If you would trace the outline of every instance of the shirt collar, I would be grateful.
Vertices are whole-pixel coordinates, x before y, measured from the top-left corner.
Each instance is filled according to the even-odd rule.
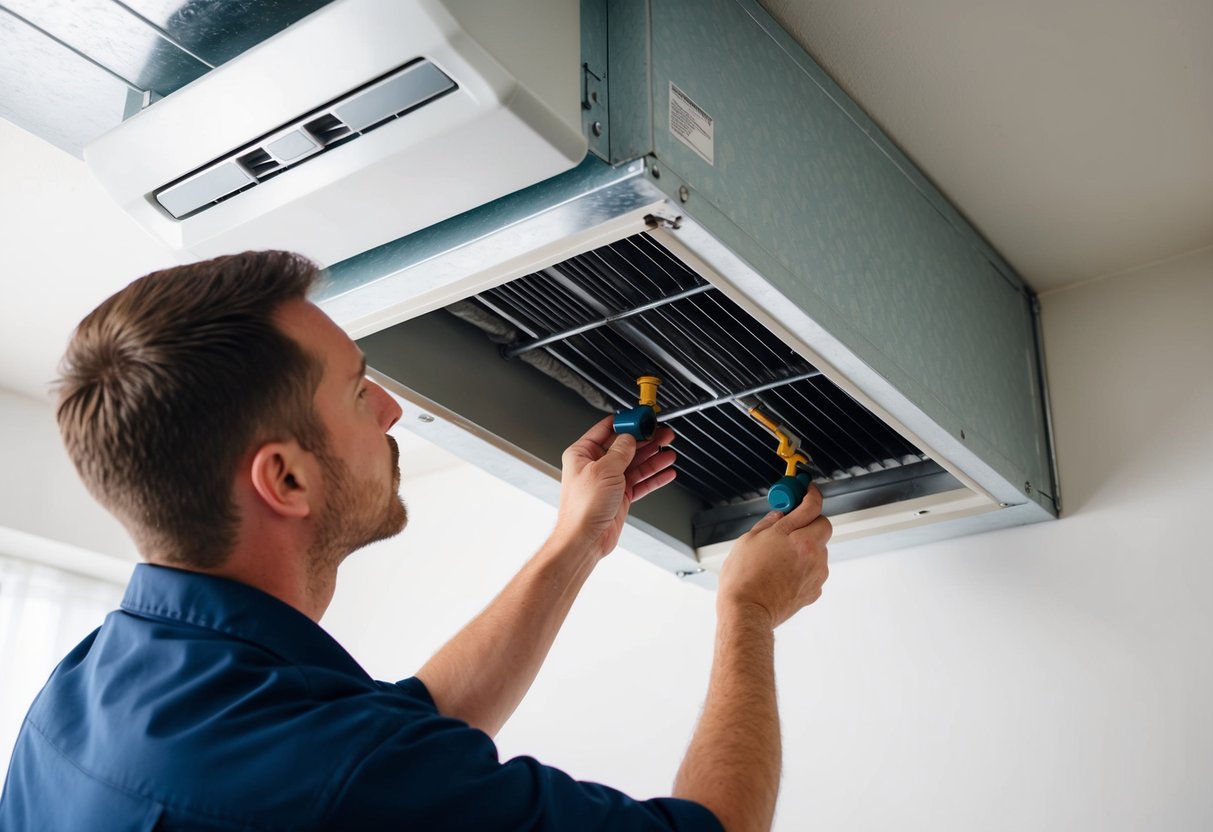
[[[190,571],[143,563],[136,566],[121,605],[122,609],[137,615],[175,621],[219,632],[259,645],[293,664],[323,666],[369,679],[369,675],[329,634],[304,614],[273,596],[251,586],[232,580]]]

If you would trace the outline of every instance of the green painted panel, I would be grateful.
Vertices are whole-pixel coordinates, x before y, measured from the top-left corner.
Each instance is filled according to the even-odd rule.
[[[1032,327],[1031,297],[1013,272],[804,53],[756,4],[745,0],[664,0],[651,4],[650,35],[653,148],[659,163],[692,189],[686,210],[753,264],[770,257],[783,268],[763,271],[772,283],[875,370],[902,390],[928,415],[971,447],[991,450],[988,461],[1012,482],[1051,483]],[[670,132],[670,82],[712,118],[713,148],[711,164]],[[658,185],[675,194],[677,183],[667,176]],[[624,129],[612,113],[612,136]],[[621,105],[619,89],[613,89],[612,109]]]

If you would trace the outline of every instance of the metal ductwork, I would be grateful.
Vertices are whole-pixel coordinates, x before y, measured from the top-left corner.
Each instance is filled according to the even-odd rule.
[[[660,376],[660,416],[678,432],[678,481],[635,506],[622,545],[688,580],[709,585],[731,542],[766,511],[765,491],[783,471],[773,434],[750,415],[752,407],[800,441],[835,525],[834,557],[845,557],[1056,517],[1059,502],[1035,298],[1017,274],[755,0],[523,0],[509,4],[454,0],[401,4],[386,0],[335,0],[298,21],[289,14],[250,36],[259,5],[253,0],[222,18],[232,49],[212,49],[161,11],[89,6],[102,31],[140,20],[128,37],[76,44],[73,26],[31,3],[3,3],[0,34],[16,43],[51,42],[104,73],[125,121],[87,145],[86,159],[120,205],[162,239],[203,256],[247,248],[294,247],[332,266],[318,302],[361,343],[376,377],[409,404],[407,426],[497,475],[555,502],[560,451],[605,411],[635,405],[639,376]],[[150,32],[155,51],[218,56],[187,71],[142,73],[114,47]]]
[[[411,405],[411,428],[513,483],[555,501],[560,451],[606,409],[634,406],[638,376],[659,375],[661,417],[677,431],[677,483],[636,506],[623,545],[686,579],[710,585],[732,542],[768,510],[764,493],[783,471],[772,436],[745,412],[754,403],[801,439],[835,527],[834,556],[846,557],[1054,517],[1057,505],[1034,297],[1020,279],[896,148],[756,4],[745,0],[582,3],[582,117],[592,154],[573,171],[333,266],[322,303],[361,343],[380,381]]]

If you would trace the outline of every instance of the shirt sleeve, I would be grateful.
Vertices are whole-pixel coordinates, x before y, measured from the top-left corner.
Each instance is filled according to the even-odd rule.
[[[357,765],[338,794],[325,825],[334,828],[380,828],[406,826],[413,829],[488,830],[563,830],[723,832],[723,828],[708,808],[691,801],[665,797],[640,802],[611,787],[575,780],[561,771],[524,756],[500,763],[495,745],[489,736],[461,721],[438,714],[422,682],[411,678],[394,686],[418,708]]]

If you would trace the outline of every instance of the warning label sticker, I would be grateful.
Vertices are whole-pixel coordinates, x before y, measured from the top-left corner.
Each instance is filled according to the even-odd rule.
[[[671,81],[669,99],[669,131],[709,164],[714,166],[714,119]]]

